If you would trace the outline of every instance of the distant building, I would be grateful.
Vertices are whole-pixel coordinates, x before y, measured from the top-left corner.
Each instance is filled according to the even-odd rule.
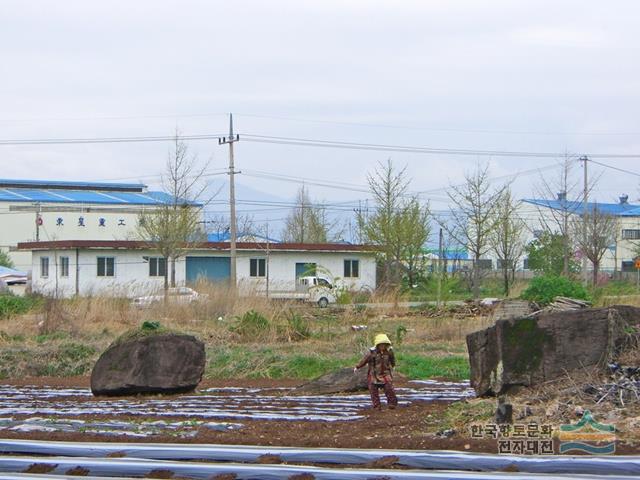
[[[236,241],[241,242],[253,242],[276,243],[280,243],[281,241],[273,238],[264,236],[259,234],[244,232],[238,232],[237,235]],[[210,242],[230,242],[231,235],[229,231],[211,233],[207,234],[207,240]]]
[[[27,242],[18,244],[19,251],[32,252],[32,288],[34,292],[61,297],[99,295],[131,297],[153,292],[162,288],[166,265],[164,260],[143,241],[72,241]],[[297,277],[317,274],[351,290],[373,290],[376,286],[376,266],[374,247],[342,244],[248,243],[239,242],[237,246],[237,277],[239,287],[258,292],[265,291],[268,283],[270,290],[295,290]],[[213,282],[227,282],[230,276],[229,244],[225,242],[210,243],[206,242],[199,245],[176,263],[176,280],[178,285],[189,285],[201,280]]]
[[[159,191],[148,191],[146,185],[126,183],[105,183],[0,179],[0,249],[8,252],[16,267],[21,270],[29,270],[31,266],[31,255],[29,251],[17,251],[16,246],[19,242],[69,240],[123,240],[136,238],[137,219],[140,212],[172,202],[171,196]]]
[[[620,196],[618,203],[583,202],[567,200],[565,194],[559,194],[556,199],[522,199],[521,216],[526,219],[529,227],[526,240],[530,241],[534,239],[540,230],[540,221],[535,219],[545,215],[548,221],[551,216],[550,210],[568,214],[577,218],[587,212],[597,211],[617,218],[618,226],[616,235],[604,256],[600,268],[601,272],[626,271],[635,271],[634,264],[635,252],[640,244],[640,205],[629,204],[627,195]],[[524,267],[527,268],[527,259],[524,259]]]

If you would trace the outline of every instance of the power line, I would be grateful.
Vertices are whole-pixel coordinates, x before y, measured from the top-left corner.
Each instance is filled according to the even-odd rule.
[[[34,139],[16,139],[0,140],[0,146],[37,145],[68,144],[91,144],[114,143],[156,142],[175,141],[176,135],[166,135],[164,136],[148,136],[126,137],[104,137],[82,138],[56,138]],[[177,138],[181,140],[218,140],[224,136],[220,134],[197,134],[195,135],[181,135]]]
[[[600,166],[614,170],[631,175],[635,176],[640,177],[640,173],[624,169],[593,160],[590,158],[588,158],[587,161]]]
[[[329,148],[362,150],[385,151],[405,153],[431,154],[465,156],[515,157],[530,158],[559,158],[565,154],[550,152],[538,152],[495,150],[471,149],[439,148],[420,146],[395,145],[362,143],[317,139],[271,136],[252,134],[244,134],[244,140],[251,142],[266,143],[299,146],[305,146]],[[588,153],[588,157],[605,158],[640,158],[640,154],[608,154]]]
[[[287,121],[336,125],[378,128],[384,128],[408,130],[414,130],[443,132],[462,133],[493,134],[518,135],[560,136],[631,136],[640,135],[638,132],[562,132],[542,131],[500,130],[478,129],[449,128],[441,127],[426,127],[411,125],[399,125],[341,121],[282,116],[246,113],[240,113],[239,116],[244,117],[283,120]]]
[[[264,143],[331,148],[398,152],[403,153],[434,154],[442,155],[508,157],[531,158],[558,158],[565,155],[561,153],[474,149],[440,148],[421,146],[393,145],[363,143],[316,139],[247,134],[242,136],[246,141]],[[0,140],[0,146],[41,145],[64,144],[94,144],[175,141],[175,135],[158,136],[112,137],[74,138],[15,139]],[[224,138],[224,134],[192,134],[178,137],[183,140],[217,140]],[[640,158],[640,154],[585,153],[591,158]]]

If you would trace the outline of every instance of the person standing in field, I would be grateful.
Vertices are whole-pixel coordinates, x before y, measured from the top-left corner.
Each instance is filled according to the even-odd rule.
[[[372,403],[374,409],[381,409],[379,389],[383,388],[387,400],[387,404],[390,409],[396,408],[398,401],[393,386],[392,371],[396,364],[393,350],[388,336],[383,333],[375,335],[374,345],[358,364],[353,369],[354,373],[363,366],[368,365],[368,387],[370,392]]]

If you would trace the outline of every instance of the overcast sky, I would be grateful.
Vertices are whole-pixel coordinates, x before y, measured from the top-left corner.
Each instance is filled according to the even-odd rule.
[[[223,133],[228,127],[227,112],[234,112],[237,133],[246,134],[441,148],[567,153],[640,154],[640,28],[640,3],[636,1],[356,1],[108,1],[3,1],[0,7],[0,139],[115,137],[171,135],[177,126],[185,135]],[[389,157],[408,170],[414,191],[440,190],[482,162],[488,162],[494,178],[553,165],[558,159],[411,154],[256,143],[240,140],[235,151],[242,194],[291,200],[298,184],[255,177],[255,171],[365,186],[367,173]],[[3,178],[142,181],[156,188],[167,155],[167,143],[130,143],[122,144],[0,146]],[[601,176],[595,198],[610,202],[624,191],[637,201],[639,177],[592,165],[593,173]],[[190,151],[202,161],[209,159],[211,172],[226,167],[227,150],[210,140],[189,142]],[[309,186],[312,197],[332,202],[367,198],[367,193]],[[514,186],[519,197],[532,196],[537,173],[519,177]],[[638,159],[600,159],[604,163],[639,173]],[[445,208],[443,189],[428,196],[434,208]],[[270,216],[284,216],[283,211],[272,210]]]

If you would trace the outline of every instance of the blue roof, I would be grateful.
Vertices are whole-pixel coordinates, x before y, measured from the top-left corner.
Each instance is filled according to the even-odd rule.
[[[230,241],[230,231],[226,231],[222,232],[209,233],[207,236],[207,242],[226,242]],[[253,237],[257,240],[265,242],[268,241],[272,243],[280,243],[280,241],[272,238],[257,234],[245,233],[237,233],[237,237],[240,238],[245,236],[249,236]]]
[[[22,276],[26,277],[28,273],[2,266],[0,266],[0,276],[11,275],[18,276]]]
[[[561,211],[565,211],[576,214],[581,215],[586,211],[591,212],[596,210],[607,215],[631,217],[640,216],[640,205],[634,205],[627,203],[610,203],[588,202],[584,202],[565,200],[528,199],[527,199],[522,199],[523,202],[534,205]]]
[[[135,184],[131,183],[88,182],[70,181],[29,180],[15,179],[0,179],[0,188],[24,188],[78,190],[111,191],[122,191],[143,192],[147,185],[139,183]]]
[[[468,253],[465,249],[459,248],[444,248],[443,251],[443,259],[450,260],[469,260]],[[437,248],[426,248],[424,251],[427,253],[433,254],[437,256],[439,252]]]
[[[6,180],[0,179],[0,201],[33,203],[123,205],[159,205],[172,203],[173,197],[164,192],[156,191],[145,191],[146,186],[142,184],[75,182],[51,181],[21,180]],[[194,206],[202,206],[197,202],[191,201],[187,204]]]

